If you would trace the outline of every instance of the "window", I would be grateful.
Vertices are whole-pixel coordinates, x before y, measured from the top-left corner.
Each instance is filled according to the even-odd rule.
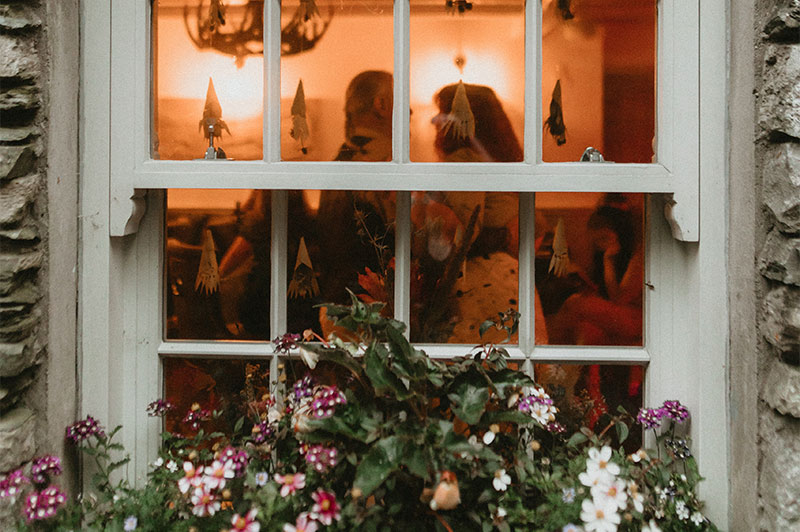
[[[522,368],[565,381],[615,378],[644,385],[623,391],[633,403],[651,403],[678,395],[691,406],[704,404],[693,382],[683,378],[693,373],[702,341],[697,331],[697,309],[705,308],[698,266],[704,259],[670,236],[689,241],[699,239],[701,149],[700,102],[701,23],[699,2],[585,1],[587,19],[596,26],[569,26],[570,16],[553,1],[452,3],[455,14],[442,14],[446,2],[317,3],[316,25],[298,33],[291,20],[308,2],[268,2],[252,13],[253,2],[229,2],[229,20],[246,21],[261,34],[232,56],[226,66],[252,77],[237,89],[195,60],[180,70],[181,46],[168,44],[188,29],[197,42],[207,43],[196,17],[181,27],[185,1],[112,2],[84,13],[86,86],[84,170],[88,180],[83,202],[89,221],[105,194],[109,201],[97,211],[109,214],[105,238],[88,226],[84,260],[100,259],[106,276],[84,284],[84,382],[111,399],[107,406],[86,395],[84,405],[105,409],[111,419],[125,423],[124,439],[135,444],[135,470],[142,472],[158,441],[159,426],[145,417],[143,406],[173,382],[182,364],[190,364],[200,380],[226,363],[228,384],[235,387],[246,361],[256,361],[275,375],[278,362],[267,340],[308,319],[308,309],[286,298],[297,267],[324,238],[318,232],[300,240],[295,214],[340,194],[359,197],[393,227],[387,262],[393,258],[391,302],[393,314],[411,325],[410,337],[437,358],[461,355],[474,340],[467,320],[427,331],[425,285],[415,285],[414,265],[453,253],[454,244],[493,234],[514,235],[487,256],[505,255],[508,264],[487,266],[492,279],[500,267],[514,297],[501,297],[523,315],[511,352]],[[575,288],[554,287],[545,276],[558,239],[569,248],[569,260],[594,274],[583,280],[613,291],[590,249],[600,235],[587,236],[590,228],[603,226],[592,216],[602,206],[629,214],[627,223],[641,254],[640,307],[630,306],[634,333],[598,340],[557,320],[560,299]],[[239,235],[231,229],[251,201],[260,201],[263,257],[262,298],[251,313],[217,304],[214,326],[194,296],[198,256],[218,245],[220,261]],[[460,78],[467,101],[474,101],[473,85],[492,86],[521,147],[521,156],[443,159],[429,121],[456,114]],[[393,75],[389,160],[336,160],[349,108],[343,96],[354,73],[366,70],[388,71]],[[313,43],[341,46],[361,38],[364,33],[377,60],[358,53],[350,72],[319,73],[307,55],[288,53]],[[428,205],[456,215],[449,237],[421,232]],[[494,205],[497,223],[483,221],[480,233],[470,229],[470,216],[458,215],[459,206]],[[640,19],[629,39],[649,40],[651,48],[628,46],[616,23],[633,12]],[[231,134],[201,136],[196,127],[201,118],[224,119]],[[577,162],[586,147],[597,146],[609,162]],[[448,29],[456,34],[454,48],[441,58],[434,53]],[[182,106],[179,82],[192,78],[193,109]],[[250,123],[229,97],[231,90],[249,99],[244,108],[256,117]],[[204,113],[203,99],[213,91],[223,111]],[[438,109],[429,102],[440,86],[454,85]],[[706,420],[694,428],[702,435],[718,433]],[[611,265],[608,270],[621,284],[625,265]],[[327,79],[337,100],[327,102],[321,79]],[[506,30],[502,40],[485,39],[494,27]],[[713,396],[725,393],[714,372]],[[355,26],[345,31],[333,25],[348,20]],[[210,147],[214,157],[237,160],[202,160]],[[562,40],[577,39],[576,54]],[[219,230],[205,231],[216,215]],[[349,275],[368,273],[359,263]],[[666,206],[669,223],[658,212]],[[303,113],[310,128],[303,134]],[[439,59],[447,68],[430,67]]]

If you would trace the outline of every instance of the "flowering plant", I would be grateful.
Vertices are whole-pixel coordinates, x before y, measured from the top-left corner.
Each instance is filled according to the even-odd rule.
[[[403,324],[381,316],[381,303],[363,303],[354,297],[352,306],[329,305],[326,312],[357,340],[313,343],[293,335],[277,345],[290,352],[290,363],[282,366],[288,374],[295,349],[308,367],[329,368],[337,381],[324,383],[308,371],[290,385],[281,404],[271,394],[251,403],[252,417],[239,419],[232,433],[204,432],[219,414],[194,405],[184,419],[189,436],[165,432],[158,459],[153,463],[144,486],[134,487],[124,481],[112,482],[112,471],[126,462],[111,457],[121,450],[91,417],[73,426],[67,436],[98,461],[94,492],[39,519],[21,520],[21,528],[78,528],[128,530],[236,530],[288,532],[334,530],[409,530],[470,531],[509,530],[638,531],[717,530],[703,514],[696,487],[701,480],[684,432],[690,414],[677,400],[638,414],[639,423],[655,432],[658,449],[625,452],[632,417],[621,410],[599,434],[585,427],[568,438],[550,395],[523,373],[508,366],[506,350],[494,345],[478,346],[466,356],[445,362],[431,358],[405,340]],[[28,479],[21,471],[5,477],[0,487],[17,492]],[[47,476],[61,470],[48,459],[38,463],[37,474]],[[158,400],[149,409],[155,415],[165,415],[172,405]]]

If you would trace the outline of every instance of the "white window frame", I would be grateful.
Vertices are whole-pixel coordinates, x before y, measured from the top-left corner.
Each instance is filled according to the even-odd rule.
[[[398,257],[408,253],[408,243],[402,237],[411,190],[485,190],[486,176],[492,174],[495,191],[519,191],[520,195],[520,295],[522,318],[519,347],[512,350],[513,357],[532,362],[648,363],[645,404],[679,397],[694,412],[692,434],[704,476],[703,496],[710,504],[709,515],[724,527],[728,511],[727,312],[725,254],[726,140],[726,4],[724,0],[659,0],[656,163],[646,164],[541,163],[541,144],[539,0],[530,0],[526,6],[526,60],[525,161],[521,163],[410,163],[408,155],[408,1],[395,1],[395,87],[393,163],[280,162],[279,136],[268,133],[279,130],[279,69],[265,68],[264,161],[155,161],[150,159],[149,9],[147,0],[86,0],[82,5],[81,220],[82,230],[80,302],[82,409],[111,425],[123,424],[122,438],[133,457],[132,473],[142,479],[159,443],[160,423],[145,416],[145,405],[161,394],[159,355],[270,357],[270,343],[163,342],[161,295],[162,231],[165,188],[229,188],[398,190]],[[534,194],[538,191],[652,192],[647,237],[646,281],[655,288],[645,292],[645,345],[641,348],[601,348],[534,346],[532,256],[526,232],[532,234]],[[265,2],[265,65],[279,60],[279,5],[277,0]],[[273,193],[272,254],[285,260],[286,192]],[[408,283],[397,282],[397,317],[408,321]],[[276,294],[285,292],[286,264],[272,260],[272,281]],[[284,332],[285,310],[272,296],[271,334]],[[465,354],[464,346],[425,346],[435,357]],[[667,220],[652,211],[664,203]],[[397,279],[404,279],[403,260],[398,260]]]

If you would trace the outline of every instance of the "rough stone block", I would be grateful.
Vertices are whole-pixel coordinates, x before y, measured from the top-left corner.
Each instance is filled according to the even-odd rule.
[[[766,64],[763,71],[763,83],[760,91],[761,97],[759,112],[759,124],[765,132],[771,134],[778,133],[800,139],[800,83],[796,80],[800,79],[800,46],[770,45],[765,50],[765,58]]]
[[[765,25],[764,32],[767,39],[773,42],[788,43],[800,43],[800,3],[794,0],[793,5],[784,7]]]
[[[800,237],[794,237],[782,234],[777,230],[773,229],[769,234],[760,255],[758,264],[760,273],[768,278],[787,284],[800,285]]]
[[[779,361],[773,361],[763,382],[762,397],[769,406],[782,414],[791,416],[800,419],[800,368],[789,365]]]
[[[26,408],[18,408],[3,415],[0,419],[0,471],[4,472],[12,470],[29,461],[33,458],[35,450],[34,440],[35,416],[34,412]]]
[[[18,342],[14,343],[0,343],[0,378],[12,377],[18,375],[36,363],[36,354],[34,349],[32,349],[28,342]]]
[[[0,305],[11,304],[34,304],[41,298],[39,288],[32,280],[14,281],[14,276],[7,282],[0,281]]]
[[[800,463],[800,420],[779,415],[773,411],[762,412],[760,429],[761,439],[761,472],[760,493],[763,506],[761,530],[784,531],[797,530],[800,526]]]
[[[27,30],[39,27],[41,24],[41,18],[31,6],[23,4],[6,4],[0,6],[0,28],[10,31],[14,31]]]
[[[777,348],[781,354],[788,354],[800,352],[800,288],[782,286],[772,290],[765,296],[762,311],[762,333],[768,342]]]
[[[9,229],[0,228],[0,238],[4,238],[10,240],[18,242],[31,242],[39,239],[39,232],[36,226],[30,225]]]
[[[40,188],[41,181],[38,175],[31,175],[13,180],[0,190],[0,225],[7,225],[17,223],[24,217],[27,207],[35,200]]]
[[[27,126],[23,127],[0,127],[0,143],[18,143],[28,141],[38,134],[37,128],[33,126]]]
[[[15,377],[7,378],[2,379],[2,385],[0,385],[0,412],[9,412],[17,405],[21,398],[22,393],[31,386],[36,375],[36,367],[27,370]]]
[[[0,181],[9,180],[23,176],[33,171],[35,166],[36,158],[34,151],[30,146],[0,146]]]
[[[0,313],[0,341],[6,342],[21,341],[25,339],[35,328],[39,324],[40,318],[38,311],[26,309],[19,313],[8,313],[4,312]]]
[[[30,85],[24,85],[0,92],[0,112],[7,112],[15,110],[28,110],[38,108],[39,104],[38,89]]]
[[[776,225],[780,230],[790,233],[800,233],[800,145],[792,143],[784,143],[765,153],[763,172],[763,198],[766,205],[774,216]]]
[[[41,70],[37,54],[33,53],[34,43],[32,39],[26,37],[13,34],[0,34],[0,57],[5,58],[0,64],[0,77],[34,79],[39,76]]]

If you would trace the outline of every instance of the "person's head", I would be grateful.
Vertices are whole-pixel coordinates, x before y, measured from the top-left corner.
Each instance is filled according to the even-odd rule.
[[[468,101],[475,119],[475,140],[494,162],[515,162],[523,160],[523,151],[502,105],[492,89],[481,85],[464,84]],[[451,130],[443,131],[440,118],[450,113],[457,86],[457,83],[443,87],[435,96],[435,102],[439,109],[439,116],[433,119],[438,128],[435,146],[441,158],[463,147],[475,147],[472,139],[465,138],[459,139]]]
[[[387,136],[391,136],[392,127],[393,81],[392,74],[384,71],[371,70],[362,72],[352,79],[346,91],[345,112],[345,132],[347,139],[353,135],[356,128],[361,127],[375,130]]]
[[[596,209],[588,220],[589,237],[593,244],[596,254],[601,255],[611,248],[617,248],[614,266],[618,277],[623,276],[634,250],[637,231],[634,224],[634,217],[630,211],[613,205],[603,204]]]

